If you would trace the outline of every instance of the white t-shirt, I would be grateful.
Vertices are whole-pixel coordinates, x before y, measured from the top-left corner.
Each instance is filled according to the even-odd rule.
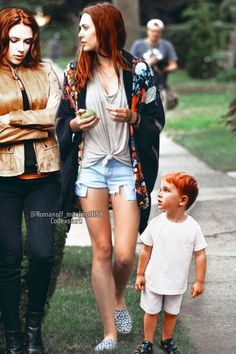
[[[188,215],[185,221],[180,223],[172,222],[166,218],[166,213],[163,213],[156,217],[150,222],[145,230],[140,237],[143,243],[149,246],[153,246],[152,253],[145,272],[146,287],[156,293],[166,295],[172,295],[183,294],[187,288],[187,281],[193,253],[194,251],[198,251],[207,247],[206,241],[204,237],[200,226],[192,217]]]

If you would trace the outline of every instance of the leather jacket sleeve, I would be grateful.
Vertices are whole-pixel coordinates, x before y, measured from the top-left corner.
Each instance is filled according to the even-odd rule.
[[[61,94],[61,90],[59,84],[58,79],[50,63],[44,63],[42,64],[47,74],[47,78],[49,85],[48,100],[45,109],[27,110],[28,111],[21,110],[13,111],[9,112],[10,122],[10,126],[18,127],[31,128],[40,130],[53,131],[55,130],[55,119],[56,113],[60,100]]]
[[[11,143],[27,140],[48,138],[48,132],[44,131],[40,131],[36,129],[25,129],[14,127],[7,125],[1,125],[0,123],[0,144]]]

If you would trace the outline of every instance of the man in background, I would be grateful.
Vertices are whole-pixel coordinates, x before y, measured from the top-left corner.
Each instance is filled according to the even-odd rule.
[[[168,74],[175,71],[178,67],[177,60],[178,60],[177,55],[173,46],[169,41],[162,39],[162,32],[164,28],[163,22],[159,19],[150,19],[147,24],[147,38],[143,39],[139,39],[134,42],[130,50],[133,55],[143,59],[151,66],[156,77],[159,85],[161,96],[164,108],[167,109],[167,99],[166,94]]]

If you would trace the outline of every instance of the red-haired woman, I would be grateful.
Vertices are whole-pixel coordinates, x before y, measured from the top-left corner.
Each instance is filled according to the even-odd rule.
[[[27,238],[27,252],[29,260],[29,270],[27,280],[29,301],[27,309],[26,348],[27,353],[43,354],[43,348],[40,331],[42,317],[48,289],[53,261],[52,251],[54,226],[49,215],[57,211],[60,188],[57,175],[59,168],[59,152],[54,134],[55,117],[61,94],[57,78],[49,63],[41,63],[39,41],[39,28],[34,18],[28,11],[17,8],[8,8],[0,11],[0,75],[1,79],[0,92],[0,306],[6,338],[6,353],[11,354],[18,354],[23,353],[23,345],[21,340],[19,310],[21,282],[22,235],[21,226],[23,213],[26,222]]]
[[[79,37],[81,42],[78,60],[68,65],[65,73],[64,90],[57,116],[57,130],[62,162],[62,189],[61,202],[65,217],[70,217],[73,206],[74,193],[78,196],[91,238],[93,255],[92,282],[104,329],[104,339],[96,346],[95,351],[115,349],[117,342],[117,333],[129,333],[132,328],[132,322],[125,303],[124,292],[132,270],[137,236],[139,228],[143,229],[146,223],[150,202],[149,196],[155,182],[158,166],[159,134],[164,124],[164,113],[157,89],[153,82],[153,75],[148,65],[123,50],[126,38],[126,33],[122,16],[118,8],[106,2],[86,7],[81,14]],[[109,213],[109,199],[112,205],[114,216],[114,264],[112,260],[112,234]],[[96,112],[86,119],[82,115],[86,108]]]

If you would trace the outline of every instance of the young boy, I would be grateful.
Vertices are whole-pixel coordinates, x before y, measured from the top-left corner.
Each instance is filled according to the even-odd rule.
[[[192,287],[192,299],[204,292],[204,282],[206,270],[206,258],[205,249],[207,245],[199,224],[190,216],[185,212],[196,200],[198,193],[198,185],[195,179],[191,176],[183,172],[173,172],[162,177],[160,189],[158,196],[158,206],[160,210],[165,212],[153,219],[142,234],[140,238],[144,244],[140,253],[137,271],[137,276],[135,284],[135,289],[139,291],[142,290],[140,307],[145,311],[144,320],[144,340],[140,346],[136,349],[135,354],[153,354],[153,339],[157,324],[159,312],[163,309],[164,313],[163,321],[162,338],[159,345],[164,352],[174,354],[180,354],[180,352],[173,342],[173,336],[178,314],[179,314],[183,295],[187,288],[188,275],[193,253],[195,257],[196,267],[196,279]]]

